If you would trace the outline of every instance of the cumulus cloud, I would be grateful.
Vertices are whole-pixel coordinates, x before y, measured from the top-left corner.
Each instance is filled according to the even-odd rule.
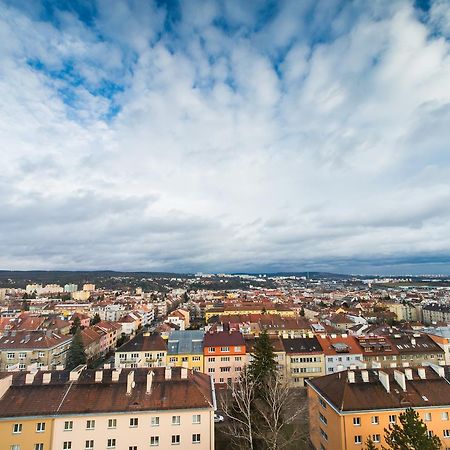
[[[190,271],[330,270],[362,273],[449,272],[450,249],[449,121],[450,117],[450,4],[436,0],[424,12],[412,2],[268,1],[155,2],[123,1],[70,2],[65,8],[60,3],[0,1],[0,152],[3,170],[0,182],[0,266],[6,269],[58,268],[79,269],[97,268]]]

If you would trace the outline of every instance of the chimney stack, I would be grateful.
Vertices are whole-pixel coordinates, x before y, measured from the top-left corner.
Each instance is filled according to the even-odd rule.
[[[421,379],[426,379],[426,373],[425,368],[418,368],[417,371],[418,369],[418,374]]]
[[[362,370],[361,373],[362,378],[364,383],[370,382],[369,381],[369,374],[367,370]]]
[[[347,373],[347,377],[348,383],[355,383],[355,372],[351,371],[348,371]]]
[[[390,385],[389,376],[387,373],[380,370],[379,372],[378,370],[379,380],[385,389],[387,393],[390,393]]]
[[[405,368],[404,372],[407,380],[411,380],[413,379],[412,370],[409,368]]]
[[[170,367],[166,367],[165,370],[165,380],[171,380],[172,374],[172,368]]]
[[[149,371],[147,375],[146,392],[147,394],[151,394],[152,389],[152,385],[154,374],[154,372],[153,371]]]
[[[49,384],[51,380],[51,374],[52,376],[51,372],[45,372],[47,373],[43,373],[43,377],[42,382],[44,384]]]
[[[103,376],[103,370],[99,370],[95,371],[95,381],[96,383],[101,382],[102,382]]]
[[[188,369],[186,367],[182,367],[181,370],[181,379],[187,379],[188,377]]]
[[[394,370],[394,378],[395,380],[402,389],[404,391],[406,391],[406,378],[404,373],[398,370]]]
[[[112,380],[113,382],[117,382],[119,379],[120,374],[122,369],[120,368],[117,369],[112,372]]]
[[[25,380],[25,384],[32,384],[34,380],[35,374],[37,373],[27,373],[26,376]]]
[[[127,379],[127,395],[131,395],[132,389],[133,389],[135,385],[134,378],[134,371],[130,371],[128,374]]]

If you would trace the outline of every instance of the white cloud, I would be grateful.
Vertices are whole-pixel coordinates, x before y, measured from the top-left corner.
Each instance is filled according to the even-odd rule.
[[[71,12],[57,12],[58,25],[38,19],[38,14],[0,4],[0,99],[0,149],[4,169],[0,190],[0,206],[4,216],[0,224],[0,266],[6,268],[104,268],[168,270],[301,270],[312,268],[361,271],[428,270],[448,269],[450,249],[448,218],[449,133],[450,73],[449,43],[443,38],[449,17],[445,2],[434,3],[426,21],[422,23],[410,2],[333,5],[290,1],[280,2],[268,24],[262,22],[265,1],[245,10],[230,2],[225,9],[210,1],[206,10],[185,1],[177,19],[148,2],[98,2],[94,24],[86,25]],[[100,90],[106,82],[120,89],[102,97]],[[171,32],[164,29],[165,20],[171,20]],[[109,115],[117,105],[121,109],[114,118]],[[231,25],[227,30],[222,13]]]

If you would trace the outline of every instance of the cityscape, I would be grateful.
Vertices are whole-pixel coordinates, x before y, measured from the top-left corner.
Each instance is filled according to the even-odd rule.
[[[450,450],[450,0],[0,0],[0,450]]]

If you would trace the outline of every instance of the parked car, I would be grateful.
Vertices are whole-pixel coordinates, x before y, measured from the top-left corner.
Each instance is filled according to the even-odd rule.
[[[214,416],[214,421],[215,423],[219,423],[224,422],[224,417],[222,415],[215,413]]]

